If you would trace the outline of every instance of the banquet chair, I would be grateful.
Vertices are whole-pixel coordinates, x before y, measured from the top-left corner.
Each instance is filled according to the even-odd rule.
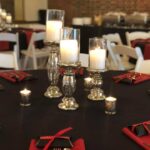
[[[144,60],[141,56],[140,60],[139,58],[136,64],[135,71],[136,72],[143,73],[150,74],[150,60]]]
[[[137,60],[141,57],[142,59],[143,57],[143,56],[140,48],[138,47],[134,48],[124,45],[117,45],[113,44],[115,45],[110,45],[108,49],[108,50],[110,54],[110,56],[112,60],[113,66],[114,64],[114,69],[112,70],[130,70],[134,68],[135,66],[135,65],[130,63],[129,60],[130,56],[131,57]],[[126,58],[128,59],[123,59]],[[125,56],[127,57],[124,57]]]
[[[129,46],[131,46],[131,42],[137,39],[145,39],[150,38],[150,34],[147,32],[140,31],[137,31],[133,32],[129,32],[131,33],[127,32],[125,33],[127,42],[128,47]]]
[[[42,58],[48,58],[49,54],[49,49],[45,48],[36,48],[35,44],[37,43],[35,42],[42,41],[45,39],[45,32],[37,32],[39,33],[33,32],[32,36],[31,37],[30,42],[28,46],[27,50],[22,50],[21,53],[25,56],[23,64],[23,68],[25,69],[29,69],[27,68],[30,63],[30,58],[32,61],[33,68],[31,69],[38,69],[40,68],[40,64],[39,64],[38,60],[42,59],[42,62],[43,64],[46,63]]]
[[[80,53],[79,58],[80,63],[81,61],[81,66],[84,67],[88,67],[88,65],[89,55],[87,54]]]
[[[114,57],[113,53],[111,49],[111,45],[117,44],[122,45],[123,44],[120,36],[119,33],[112,33],[108,34],[104,34],[102,37],[102,38],[107,40],[106,44],[107,43],[108,56],[106,60],[106,65],[107,69],[113,70],[117,67],[114,66],[117,66],[112,63],[112,58]]]
[[[19,40],[18,33],[13,33],[1,32],[0,35],[0,41],[5,42],[9,42],[14,43],[13,48],[12,50],[8,49],[10,50],[0,51],[0,68],[12,69],[19,70],[20,66],[19,55]]]
[[[122,41],[119,34],[117,33],[113,33],[109,34],[106,34],[102,36],[103,38],[110,41],[111,42],[113,42],[117,44],[122,45]]]

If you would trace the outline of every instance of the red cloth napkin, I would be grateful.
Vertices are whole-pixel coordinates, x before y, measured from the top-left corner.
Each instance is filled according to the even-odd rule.
[[[113,79],[116,83],[120,83],[121,81],[121,83],[136,84],[143,82],[147,80],[150,80],[150,75],[141,73],[133,72],[130,72],[126,73],[119,75],[113,77]]]
[[[150,38],[146,39],[138,39],[131,41],[132,48],[133,47],[139,46],[138,45],[138,44],[142,44],[144,47],[143,51],[144,59],[147,60],[145,59],[150,59]]]
[[[150,42],[150,38],[146,39],[138,39],[131,41],[132,48],[133,46],[134,48],[137,44],[138,43],[144,43],[148,42],[146,43]]]
[[[72,150],[85,150],[85,146],[84,141],[81,137],[80,139],[78,139],[73,143],[73,147]],[[36,140],[34,139],[32,139],[30,145],[29,150],[42,150],[38,148],[36,146]]]
[[[43,32],[45,30],[35,30],[31,29],[29,30],[25,30],[24,32],[26,35],[27,45],[29,45],[32,35],[33,32],[37,32],[38,33],[39,32]],[[38,42],[36,42],[34,43],[35,47],[39,48],[44,47],[44,43],[43,42],[45,41],[40,41],[42,42],[41,44],[39,40]]]
[[[59,137],[65,133],[73,129],[70,127],[65,129],[64,129],[58,132],[53,136],[50,136],[50,140],[49,141],[45,146],[43,149],[44,150],[48,150],[55,138]],[[78,139],[73,143],[73,147],[72,150],[85,150],[85,146],[84,141],[81,137],[80,139]],[[32,139],[30,145],[29,150],[40,150],[40,149],[36,147],[36,140],[34,139]]]
[[[5,51],[9,49],[9,42],[0,42],[0,51]]]
[[[148,44],[146,44],[144,50],[144,59],[146,60],[150,59],[150,43]]]
[[[81,138],[77,140],[73,143],[73,147],[72,150],[85,150],[85,147],[84,140]]]
[[[29,45],[30,41],[33,31],[29,31],[27,30],[25,31],[26,37],[27,45]]]
[[[14,82],[19,82],[23,80],[27,77],[31,76],[31,75],[23,71],[19,71],[14,70],[10,71],[0,72],[0,77],[5,79],[11,82],[16,83]]]
[[[139,123],[141,124],[136,124],[132,125],[132,128],[126,127],[122,129],[122,132],[125,134],[139,145],[145,149],[148,150],[150,150],[150,132],[148,128],[147,129],[147,124],[150,124],[150,123],[148,120],[147,122]],[[134,128],[139,125],[143,125],[143,126],[148,133],[147,135],[139,136],[134,133],[133,128]]]

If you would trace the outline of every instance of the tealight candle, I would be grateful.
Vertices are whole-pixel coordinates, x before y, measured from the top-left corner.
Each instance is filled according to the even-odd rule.
[[[86,89],[90,89],[92,86],[92,78],[91,77],[88,77],[84,78],[84,85]]]
[[[58,21],[52,20],[51,21],[47,21],[46,24],[46,40],[49,42],[58,42],[58,44],[60,40],[60,36],[62,25],[63,25],[62,21]]]
[[[90,60],[89,59],[90,62],[90,68],[93,69],[97,70],[101,70],[105,69],[105,65],[106,55],[106,50],[104,49],[97,48],[93,50],[90,50],[89,54],[90,58],[89,56]]]
[[[31,96],[31,91],[27,89],[22,90],[20,91],[21,97],[21,101],[20,105],[23,106],[30,106],[31,104],[29,100],[30,94]]]
[[[117,99],[114,97],[108,96],[110,97],[106,97],[105,102],[105,113],[111,115],[116,114],[116,103]]]

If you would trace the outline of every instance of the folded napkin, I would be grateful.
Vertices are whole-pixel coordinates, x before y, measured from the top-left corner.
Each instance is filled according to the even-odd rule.
[[[32,75],[23,71],[19,71],[13,70],[12,71],[8,71],[0,72],[0,77],[5,79],[9,81],[14,83],[23,81],[24,80],[28,80],[33,79]]]
[[[83,75],[84,73],[84,68],[80,68],[82,67],[75,69],[73,69],[73,72],[76,73],[74,74],[78,76],[79,75]],[[65,68],[61,67],[59,70],[59,71],[62,76],[65,72],[66,71]]]
[[[127,73],[123,73],[125,74],[118,75],[114,77],[113,76],[113,80],[117,83],[121,83],[132,84],[137,84],[147,80],[150,80],[150,75],[141,73],[133,72],[129,72]]]
[[[125,126],[122,130],[122,132],[125,134],[139,145],[143,148],[147,150],[150,150],[150,121],[145,121],[147,122],[143,122],[138,124],[134,124],[130,126],[126,127]]]
[[[150,38],[146,39],[138,39],[131,41],[131,42],[132,47],[140,47],[144,56],[145,61],[146,59],[150,59]]]
[[[9,50],[9,42],[2,42],[1,40],[0,45],[0,51],[5,51]]]
[[[131,41],[131,43],[132,47],[136,47],[137,45],[137,44],[141,43],[139,44],[144,43],[150,43],[150,38],[146,39],[138,39]]]
[[[70,127],[65,129],[64,129],[58,132],[53,136],[43,136],[39,138],[41,139],[46,138],[50,140],[45,144],[44,148],[40,149],[42,148],[37,147],[37,141],[36,139],[32,139],[30,145],[29,150],[48,150],[53,149],[53,144],[57,138],[70,138],[68,137],[63,137],[62,135],[67,132],[73,129]],[[70,149],[73,150],[85,150],[84,140],[80,138],[81,139],[76,140],[73,144],[72,143]],[[56,146],[55,149],[57,149]],[[59,146],[58,149],[60,148]]]

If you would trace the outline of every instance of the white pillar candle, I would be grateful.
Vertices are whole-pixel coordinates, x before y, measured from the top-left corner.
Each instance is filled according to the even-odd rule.
[[[76,63],[78,60],[78,44],[77,40],[61,40],[60,43],[60,48],[61,62],[64,63],[69,64],[67,63],[71,64]]]
[[[106,55],[106,51],[107,50],[98,48],[94,50],[90,50],[89,52],[90,60],[90,68],[92,69],[101,70],[105,69],[105,65]]]
[[[6,22],[8,23],[12,23],[12,16],[11,15],[7,15],[6,18]]]
[[[60,36],[62,25],[62,21],[56,21],[50,20],[52,21],[47,21],[46,26],[46,40],[49,42],[59,42],[60,40]]]

